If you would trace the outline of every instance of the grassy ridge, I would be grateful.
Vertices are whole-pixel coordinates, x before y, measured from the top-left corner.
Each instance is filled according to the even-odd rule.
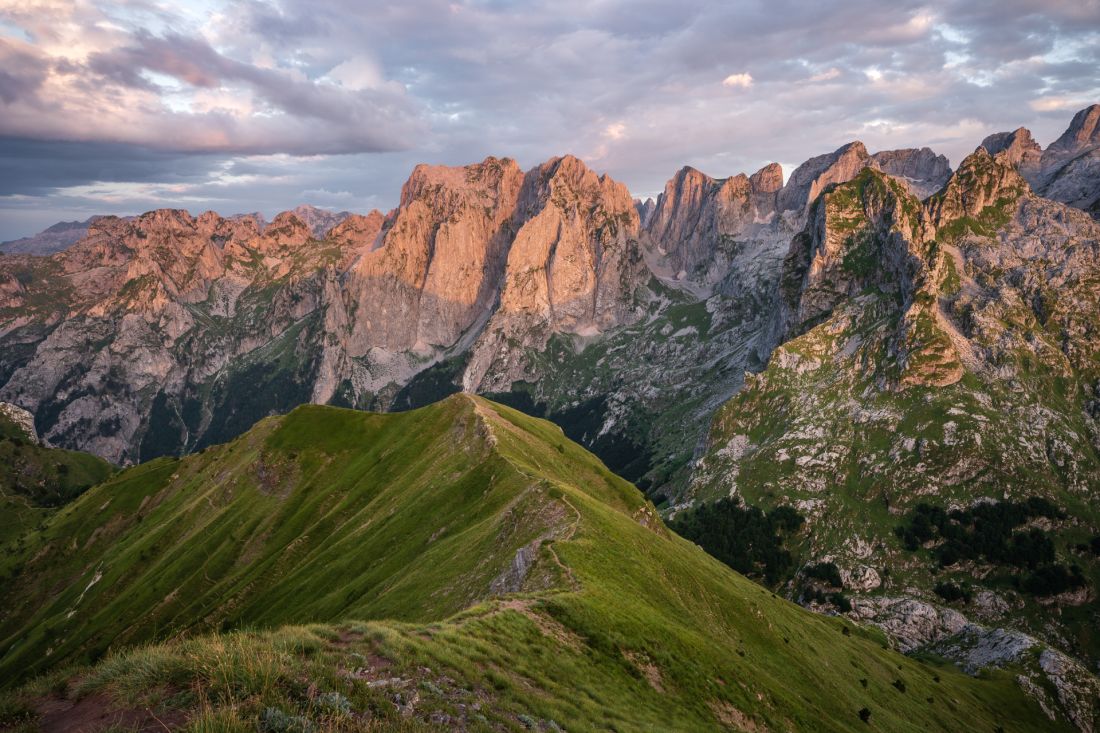
[[[641,495],[549,423],[463,394],[419,411],[383,416],[310,406],[262,423],[238,441],[180,461],[161,460],[129,471],[88,493],[48,525],[14,581],[29,612],[5,601],[3,678],[47,658],[76,660],[114,644],[112,653],[89,671],[64,673],[9,694],[3,706],[12,718],[52,688],[73,695],[102,695],[117,705],[183,712],[194,729],[252,729],[277,714],[311,720],[318,728],[363,729],[402,720],[434,721],[445,727],[593,730],[861,730],[860,709],[879,730],[1060,730],[1020,693],[1010,675],[978,680],[885,650],[882,639],[840,620],[810,614],[745,579],[665,529]],[[125,650],[123,644],[220,627],[223,622],[260,626],[321,620],[324,624],[262,632],[229,632]],[[528,548],[526,573],[515,573],[519,548]],[[103,577],[78,597],[99,571]]]
[[[91,486],[107,478],[114,469],[105,461],[90,454],[41,446],[9,417],[0,412],[0,546],[17,539],[22,533],[35,526],[51,513],[52,509],[72,499]]]

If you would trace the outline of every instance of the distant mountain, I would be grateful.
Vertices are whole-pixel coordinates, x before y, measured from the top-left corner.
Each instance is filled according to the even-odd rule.
[[[1017,167],[1037,194],[1087,211],[1100,220],[1100,104],[1095,104],[1076,113],[1065,132],[1044,151],[1026,128],[1020,128],[1011,133],[997,133],[986,138],[981,145],[993,155],[1004,151],[1008,160]]]
[[[300,205],[290,211],[301,220],[310,230],[315,238],[323,239],[331,229],[349,217],[351,213],[346,211],[336,212],[308,205]]]
[[[92,224],[103,217],[96,215],[82,222],[59,222],[32,236],[0,243],[0,254],[17,254],[48,255],[63,251],[87,236]],[[300,205],[291,211],[301,220],[316,238],[322,238],[335,226],[350,216],[349,212],[335,212],[308,205]],[[234,221],[249,219],[255,222],[257,230],[262,233],[267,224],[265,217],[257,212],[247,214],[238,214],[227,218]]]
[[[0,678],[8,685],[33,673],[106,657],[94,668],[52,672],[51,683],[8,692],[4,714],[65,729],[94,706],[100,717],[178,727],[187,719],[244,730],[352,729],[364,720],[378,730],[421,723],[452,730],[718,730],[854,730],[867,722],[885,730],[1070,730],[1059,707],[1050,707],[1054,721],[1005,674],[985,679],[904,657],[849,621],[812,614],[766,592],[667,530],[642,495],[548,423],[475,397],[461,395],[410,413],[381,415],[310,405],[261,422],[237,440],[182,459],[161,459],[123,472],[78,499],[0,565],[6,579],[0,618]]]
[[[15,240],[0,242],[0,253],[7,254],[19,254],[48,255],[63,251],[83,238],[87,235],[90,225],[100,217],[94,216],[84,221],[60,222],[49,227],[36,235]]]

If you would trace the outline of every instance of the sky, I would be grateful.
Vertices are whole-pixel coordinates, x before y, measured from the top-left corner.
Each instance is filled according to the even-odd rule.
[[[1100,0],[848,0],[529,0],[405,0],[388,4],[363,0],[133,0],[0,0],[0,241],[30,234],[55,222],[108,213],[131,214],[159,207],[273,214],[302,203],[340,210],[387,210],[397,203],[401,186],[416,163],[462,165],[492,155],[513,157],[525,168],[569,152],[627,185],[637,197],[655,196],[678,169],[690,164],[717,178],[756,170],[774,160],[788,173],[801,161],[858,138],[875,150],[928,145],[957,163],[989,133],[1026,126],[1045,147],[1064,130],[1075,111],[1100,100]]]

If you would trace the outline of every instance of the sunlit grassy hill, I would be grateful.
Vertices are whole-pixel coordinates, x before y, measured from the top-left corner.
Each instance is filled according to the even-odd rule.
[[[1008,671],[980,680],[889,651],[881,638],[839,619],[815,615],[776,597],[667,531],[642,495],[549,423],[475,397],[460,395],[408,413],[381,415],[311,405],[262,422],[234,442],[179,460],[162,459],[125,471],[86,493],[27,538],[22,553],[2,560],[6,581],[0,632],[0,676],[11,690],[0,707],[0,722],[32,728],[95,712],[137,728],[152,720],[197,730],[387,729],[424,726],[500,730],[977,730],[1060,730],[1019,689]],[[37,671],[47,675],[16,688]]]

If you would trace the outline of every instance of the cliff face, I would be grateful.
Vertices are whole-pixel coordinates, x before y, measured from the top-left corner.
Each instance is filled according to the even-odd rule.
[[[925,198],[939,190],[950,178],[952,171],[946,156],[937,154],[928,147],[916,149],[905,149],[878,152],[872,156],[872,160],[877,168],[903,182],[912,194],[921,199]]]
[[[782,171],[778,164],[772,163],[751,176],[742,174],[724,179],[714,179],[691,167],[682,168],[667,184],[647,222],[646,231],[656,244],[663,263],[676,278],[712,283],[721,277],[725,268],[716,260],[716,252],[738,238],[747,238],[772,223],[776,214],[776,197],[782,186]]]
[[[1065,132],[1045,150],[1035,142],[1027,129],[1020,128],[1011,133],[997,133],[986,138],[981,145],[992,155],[1003,154],[1005,160],[1014,166],[1040,196],[1084,210],[1096,218],[1100,218],[1100,105],[1094,104],[1076,113]]]
[[[49,258],[9,257],[0,262],[0,336],[7,345],[1,358],[4,397],[36,412],[39,429],[50,439],[122,461],[195,446],[239,432],[260,416],[307,401],[384,405],[411,377],[448,353],[470,349],[491,320],[492,327],[476,348],[469,380],[475,385],[490,369],[504,388],[525,371],[504,366],[491,340],[505,338],[514,347],[540,349],[552,333],[596,334],[635,318],[634,292],[643,266],[637,246],[639,220],[626,188],[569,157],[551,161],[525,174],[513,161],[493,159],[461,168],[418,166],[404,186],[399,206],[389,215],[326,215],[308,206],[280,214],[269,224],[254,216],[224,218],[210,212],[194,217],[181,210],[157,210],[129,220],[107,217],[92,223],[87,237],[69,250]]]
[[[605,176],[599,177],[575,157],[567,156],[543,164],[525,175],[514,219],[515,235],[509,250],[500,289],[499,305],[476,344],[461,383],[468,390],[506,391],[514,381],[534,379],[532,365],[521,355],[524,349],[542,350],[553,333],[570,334],[588,338],[637,319],[639,312],[634,291],[644,284],[642,255],[638,246],[639,220],[627,188]]]

